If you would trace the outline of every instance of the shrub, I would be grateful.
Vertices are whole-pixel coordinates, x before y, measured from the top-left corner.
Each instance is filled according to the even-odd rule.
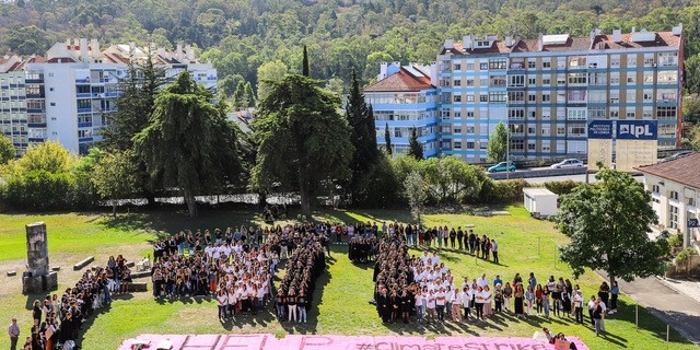
[[[7,184],[3,187],[2,194],[3,201],[11,208],[18,209],[36,211],[41,211],[63,209],[67,209],[73,206],[72,199],[76,184],[74,179],[70,173],[63,173],[55,174],[40,170],[29,172],[25,174],[17,174],[13,175],[8,179]]]
[[[558,195],[562,195],[571,193],[572,191],[578,184],[572,180],[567,180],[563,181],[549,181],[544,183],[545,188]]]
[[[670,237],[668,241],[669,241],[669,244],[673,247],[681,247],[683,244],[683,240],[681,235],[679,234],[675,234]]]

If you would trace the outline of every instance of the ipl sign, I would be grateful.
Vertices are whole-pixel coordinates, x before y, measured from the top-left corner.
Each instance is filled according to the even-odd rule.
[[[656,120],[618,120],[616,130],[617,143],[616,148],[616,169],[622,171],[634,171],[634,167],[642,165],[653,164],[657,162],[657,150],[658,146],[657,137],[657,131],[658,129]]]
[[[618,140],[657,140],[657,120],[619,120],[617,123],[617,127],[616,131]]]
[[[613,134],[613,124],[611,120],[593,120],[588,125],[588,169],[593,170],[597,170],[597,163],[601,162],[609,167],[612,162],[612,156],[613,146],[612,142]]]

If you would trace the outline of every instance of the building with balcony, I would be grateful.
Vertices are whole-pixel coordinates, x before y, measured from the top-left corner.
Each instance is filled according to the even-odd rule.
[[[481,38],[467,34],[460,43],[447,39],[437,57],[436,81],[438,98],[440,153],[458,155],[470,163],[485,162],[488,137],[499,122],[504,122],[511,132],[510,155],[513,160],[554,160],[564,158],[585,158],[587,150],[587,122],[597,119],[658,119],[660,151],[680,147],[681,109],[681,82],[683,55],[682,24],[667,32],[634,31],[625,35],[615,29],[611,35],[601,34],[599,30],[592,31],[588,37],[572,37],[567,34],[555,35],[541,35],[537,38],[521,39],[510,37],[500,40],[493,36]]]
[[[120,94],[119,89],[120,80],[127,77],[129,62],[151,59],[156,67],[164,68],[168,77],[173,78],[185,71],[189,71],[194,80],[212,90],[217,88],[217,71],[209,64],[203,64],[196,60],[193,49],[189,46],[179,46],[174,50],[136,47],[133,43],[129,45],[113,45],[101,52],[98,40],[76,39],[56,44],[48,50],[45,57],[20,58],[16,57],[0,59],[0,86],[2,93],[0,104],[0,114],[4,134],[11,136],[19,157],[29,145],[55,139],[71,152],[83,154],[102,138],[100,131],[109,122],[104,115],[116,111],[116,101]]]
[[[378,82],[365,88],[364,92],[366,102],[372,105],[374,112],[378,146],[385,147],[385,129],[389,128],[393,155],[408,152],[409,142],[413,127],[417,130],[418,140],[423,146],[425,158],[436,156],[440,153],[437,105],[437,90],[431,81],[431,66],[412,65],[402,66],[398,63],[382,63],[381,71],[378,77]]]

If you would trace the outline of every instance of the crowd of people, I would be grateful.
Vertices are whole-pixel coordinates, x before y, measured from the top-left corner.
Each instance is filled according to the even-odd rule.
[[[357,235],[350,239],[349,238],[348,257],[350,261],[362,263],[373,261],[376,257],[379,247],[377,237],[373,235]]]
[[[552,275],[541,283],[532,272],[525,278],[517,272],[511,280],[503,280],[499,274],[492,279],[485,274],[473,279],[466,277],[460,282],[445,265],[436,251],[431,253],[426,250],[419,256],[409,256],[408,245],[409,235],[396,230],[383,237],[379,243],[379,252],[375,266],[374,277],[375,286],[374,295],[378,314],[384,322],[409,322],[414,319],[419,323],[442,323],[447,319],[459,324],[471,320],[485,320],[494,314],[506,312],[511,313],[517,318],[526,319],[531,316],[570,318],[576,323],[584,324],[584,309],[587,309],[591,324],[598,334],[605,331],[604,321],[605,315],[615,313],[619,291],[616,282],[611,289],[606,282],[602,283],[597,294],[586,304],[581,288],[562,276],[557,279]],[[478,255],[487,259],[489,255]],[[489,242],[486,237],[482,242]],[[475,246],[474,254],[478,253]]]
[[[111,255],[105,267],[92,267],[85,270],[80,280],[61,294],[47,294],[43,300],[35,300],[32,305],[32,315],[33,323],[30,335],[25,338],[25,342],[21,349],[26,350],[53,350],[59,348],[66,350],[76,349],[75,341],[85,319],[91,316],[95,311],[111,304],[113,295],[128,292],[128,283],[131,282],[130,271],[126,261],[121,254],[116,259]],[[17,342],[20,334],[19,326],[11,327],[10,327],[11,342]],[[12,323],[16,325],[16,319]]]
[[[215,296],[219,308],[218,317],[223,321],[250,313],[255,315],[266,308],[273,299],[277,305],[280,293],[284,293],[284,305],[304,305],[304,312],[299,306],[299,321],[306,321],[305,310],[309,307],[316,279],[325,266],[325,253],[330,254],[328,234],[331,226],[323,224],[316,225],[305,224],[258,228],[246,227],[209,230],[183,231],[154,244],[154,260],[152,275],[154,297],[176,299],[194,296]],[[274,274],[282,260],[286,260],[286,274],[277,293],[272,283]]]

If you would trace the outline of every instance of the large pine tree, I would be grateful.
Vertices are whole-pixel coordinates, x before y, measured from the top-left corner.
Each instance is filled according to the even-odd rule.
[[[424,156],[423,150],[423,146],[421,144],[418,139],[417,130],[414,126],[411,130],[411,136],[409,140],[409,147],[408,154],[418,160],[422,160]]]
[[[350,139],[354,147],[353,157],[350,166],[352,173],[349,189],[353,203],[362,203],[367,196],[368,186],[364,178],[370,174],[370,169],[377,163],[380,153],[377,147],[375,124],[372,107],[367,105],[355,71],[353,69],[352,74],[352,84],[346,107],[346,117],[352,130]]]

